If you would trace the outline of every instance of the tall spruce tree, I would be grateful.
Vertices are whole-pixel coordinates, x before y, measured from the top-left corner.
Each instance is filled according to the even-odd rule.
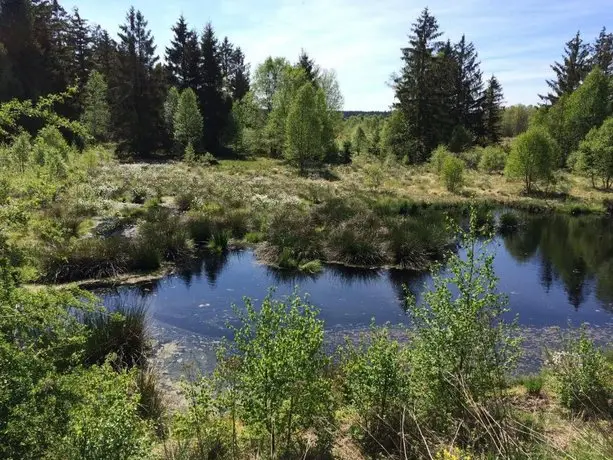
[[[234,46],[229,40],[226,35],[223,40],[219,46],[218,50],[218,54],[219,64],[221,69],[223,85],[223,89],[226,94],[231,94],[231,77],[233,73],[233,64],[232,57],[234,50]]]
[[[482,74],[479,67],[478,55],[472,42],[467,42],[464,34],[458,43],[454,46],[452,56],[456,63],[455,70],[454,88],[452,96],[453,106],[451,116],[454,127],[463,126],[469,130],[475,135],[479,136],[483,134],[482,112],[483,96],[483,89]]]
[[[170,85],[175,86],[182,90],[190,88],[197,92],[199,85],[199,72],[200,52],[198,44],[198,36],[196,32],[188,29],[188,25],[183,16],[180,16],[179,20],[172,28],[174,35],[172,40],[170,46],[166,48],[166,69]]]
[[[134,153],[141,156],[150,154],[158,145],[160,128],[162,124],[161,119],[162,98],[159,66],[156,66],[158,59],[155,53],[156,48],[151,32],[147,28],[148,24],[141,12],[135,10],[132,6],[126,17],[126,23],[120,27],[119,36],[120,40],[119,47],[118,86],[113,108],[115,121],[115,127],[121,141],[120,146],[122,150]]]
[[[2,46],[3,75],[0,81],[0,94],[3,100],[8,100],[14,98],[36,98],[43,92],[42,87],[44,76],[43,57],[40,49],[37,44],[34,27],[34,13],[33,8],[29,0],[0,0],[0,42]]]
[[[102,74],[96,71],[92,71],[84,88],[84,110],[81,119],[88,129],[90,134],[98,141],[107,141],[109,138],[110,116],[110,112],[107,93],[108,89],[107,84]]]
[[[300,55],[298,59],[297,66],[303,69],[309,81],[316,85],[319,74],[319,67],[315,64],[314,60],[309,57],[306,51],[303,48]]]
[[[439,141],[438,128],[442,110],[442,105],[437,83],[435,53],[442,47],[438,39],[441,35],[437,21],[426,8],[413,26],[409,38],[409,46],[402,49],[402,58],[404,65],[400,74],[394,80],[395,95],[397,100],[397,108],[402,111],[407,123],[411,145],[412,161],[426,161],[429,154]]]
[[[607,75],[611,75],[613,72],[613,34],[607,32],[604,26],[593,46],[593,53],[591,59],[591,66],[597,66]]]
[[[496,77],[494,75],[488,80],[484,95],[483,110],[483,124],[484,130],[483,137],[486,144],[495,144],[499,142],[501,137],[501,131],[503,95],[502,88]]]
[[[217,153],[221,147],[220,143],[231,108],[223,93],[223,79],[221,65],[219,61],[218,42],[210,22],[205,27],[201,39],[201,54],[200,71],[201,85],[199,93],[200,109],[204,122],[205,128],[203,138],[204,147],[207,151]]]
[[[91,70],[92,42],[90,30],[86,20],[82,18],[77,8],[75,8],[70,18],[70,22],[68,40],[68,44],[71,56],[70,65],[68,71],[70,80],[78,80],[82,89],[85,85]]]
[[[239,46],[233,51],[232,58],[232,74],[230,80],[230,88],[233,101],[239,101],[250,91],[250,76],[249,65],[245,64],[245,57],[243,52]]]
[[[93,68],[104,76],[110,87],[116,81],[115,75],[118,65],[118,45],[110,36],[108,32],[99,26],[97,26],[92,33],[92,64]]]
[[[577,89],[590,70],[589,53],[589,48],[583,41],[579,31],[575,36],[566,44],[562,62],[555,62],[551,67],[557,77],[553,80],[547,80],[547,84],[551,90],[547,95],[538,95],[546,104],[553,104],[563,95],[568,94]]]

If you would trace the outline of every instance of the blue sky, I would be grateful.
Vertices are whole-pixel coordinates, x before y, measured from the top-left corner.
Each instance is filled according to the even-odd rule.
[[[253,68],[268,56],[285,56],[293,62],[304,47],[320,66],[336,70],[347,110],[386,110],[393,102],[393,92],[388,84],[391,74],[401,68],[400,48],[406,44],[409,28],[425,5],[435,15],[446,38],[457,41],[463,32],[477,47],[485,76],[495,74],[502,83],[507,104],[539,102],[537,94],[546,90],[545,79],[551,76],[550,63],[559,59],[565,42],[579,29],[586,40],[591,41],[605,24],[613,18],[612,0],[430,0],[426,3],[421,0],[145,0],[66,0],[61,3],[68,9],[77,6],[83,16],[115,34],[130,4],[141,10],[150,23],[161,56],[171,37],[170,28],[182,12],[192,27],[201,30],[206,22],[211,21],[219,37],[228,36],[232,42],[242,47]]]

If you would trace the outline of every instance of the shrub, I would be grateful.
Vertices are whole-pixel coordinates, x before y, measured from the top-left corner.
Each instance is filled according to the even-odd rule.
[[[311,274],[315,274],[319,273],[323,270],[323,266],[319,260],[313,260],[302,264],[298,267],[300,271],[306,273]]]
[[[302,261],[314,260],[320,258],[322,252],[321,247],[321,236],[317,231],[311,215],[295,206],[287,206],[278,209],[271,215],[266,232],[266,240],[271,247],[274,253],[272,258],[274,259],[284,253],[286,259],[291,258],[298,264]]]
[[[512,149],[507,161],[505,168],[505,174],[511,178],[517,178],[523,180],[526,193],[531,193],[535,182],[540,180],[547,181],[551,180],[552,174],[556,161],[556,155],[557,147],[554,141],[547,131],[542,128],[535,127],[517,137],[513,142]]]
[[[185,148],[183,159],[183,161],[187,163],[189,165],[193,165],[197,164],[198,161],[194,147],[192,143],[193,142],[188,142],[187,146]]]
[[[331,229],[326,244],[326,252],[328,256],[328,260],[344,263],[351,265],[366,266],[379,266],[385,259],[385,250],[383,244],[382,236],[380,233],[380,224],[374,215],[363,213],[356,216]]]
[[[208,247],[211,250],[217,252],[223,252],[227,250],[230,237],[229,231],[224,230],[220,230],[222,231],[217,231],[213,233],[211,239],[209,240]]]
[[[249,232],[245,234],[244,239],[247,243],[252,244],[256,244],[261,242],[264,241],[265,235],[261,232]]]
[[[101,309],[83,313],[83,321],[87,328],[89,335],[85,347],[84,358],[85,364],[101,364],[105,362],[108,356],[112,354],[116,356],[114,363],[117,367],[125,367],[130,368],[144,364],[146,360],[147,354],[150,350],[150,340],[147,323],[147,304],[141,299],[132,305],[127,305],[126,298],[120,304],[109,310]]]
[[[537,397],[541,395],[542,390],[544,383],[544,378],[540,375],[535,375],[531,376],[525,377],[524,385],[529,396]]]
[[[447,156],[443,162],[441,176],[448,191],[456,193],[462,186],[464,181],[464,164],[462,160],[453,156]]]
[[[518,217],[515,213],[511,212],[504,212],[500,217],[498,228],[499,232],[503,234],[507,234],[512,232],[518,228],[520,223]]]
[[[145,221],[138,227],[139,243],[144,247],[155,248],[165,260],[176,260],[191,256],[193,251],[186,225],[175,215],[168,209],[156,206],[151,208]]]
[[[398,426],[393,422],[401,419],[403,408],[413,405],[409,393],[409,362],[407,349],[402,347],[398,341],[391,339],[387,328],[373,329],[368,336],[362,336],[359,345],[348,343],[342,351],[341,370],[345,392],[348,401],[356,410],[361,422],[363,436],[374,436],[379,443],[387,436],[394,436]]]
[[[570,334],[566,334],[563,338],[564,345],[562,351],[549,354],[548,364],[556,383],[556,390],[562,405],[574,413],[586,415],[598,415],[605,414],[610,415],[612,409],[609,399],[613,393],[612,383],[613,373],[610,365],[608,365],[602,351],[596,348],[592,340],[588,338],[585,329],[582,329],[578,337],[574,337]]]
[[[504,321],[503,316],[508,310],[506,298],[498,293],[493,264],[493,256],[487,253],[486,246],[478,241],[478,228],[474,209],[470,219],[470,228],[468,233],[456,228],[466,256],[451,254],[446,264],[447,274],[441,274],[438,267],[433,270],[433,287],[423,294],[423,305],[418,305],[409,297],[407,304],[414,332],[411,347],[411,381],[418,410],[423,416],[423,424],[444,433],[459,419],[463,428],[457,434],[459,439],[472,436],[470,426],[479,423],[478,417],[471,412],[475,404],[489,406],[490,416],[495,417],[501,415],[496,410],[506,385],[506,376],[518,357],[518,343],[514,336],[513,325]]]
[[[467,167],[474,170],[478,168],[479,165],[482,158],[483,153],[485,149],[481,147],[477,147],[460,153],[459,152],[458,157],[462,159]]]
[[[467,128],[462,125],[458,125],[454,127],[449,143],[449,151],[456,153],[463,152],[471,146],[473,142],[473,134]]]
[[[364,168],[364,172],[366,177],[366,183],[371,189],[376,190],[381,186],[384,180],[384,173],[382,168],[380,164],[375,162],[367,164]]]
[[[446,158],[452,155],[450,151],[444,146],[440,144],[432,153],[430,159],[430,165],[433,171],[437,174],[441,174],[443,169],[443,165]]]
[[[275,301],[269,295],[262,303],[261,308],[256,308],[250,299],[245,299],[245,308],[236,310],[241,322],[239,327],[233,329],[234,337],[225,355],[225,359],[238,359],[240,364],[236,366],[235,380],[238,391],[240,419],[251,432],[263,434],[268,443],[267,450],[271,458],[276,458],[279,452],[292,452],[296,434],[301,430],[315,429],[316,433],[325,437],[324,432],[317,430],[318,424],[330,414],[331,404],[330,382],[323,376],[329,361],[323,349],[324,330],[322,321],[317,318],[317,310],[295,294],[285,302]]]
[[[194,193],[190,192],[185,192],[178,195],[175,200],[177,207],[180,211],[188,211],[191,207],[195,199]]]
[[[479,168],[480,170],[488,173],[501,172],[504,170],[507,156],[503,149],[497,146],[489,146],[484,148],[482,154],[481,159],[479,163]]]

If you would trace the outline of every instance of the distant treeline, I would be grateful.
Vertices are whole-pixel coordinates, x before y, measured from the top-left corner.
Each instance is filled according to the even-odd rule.
[[[376,116],[387,117],[391,115],[391,111],[343,111],[343,118],[346,119],[353,116]]]

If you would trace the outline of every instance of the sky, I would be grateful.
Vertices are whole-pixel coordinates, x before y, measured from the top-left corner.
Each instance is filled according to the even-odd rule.
[[[191,27],[200,31],[210,20],[219,38],[227,35],[231,42],[241,47],[253,69],[268,56],[284,56],[294,63],[303,47],[321,68],[335,69],[345,101],[345,110],[388,110],[395,99],[389,84],[392,74],[402,67],[400,48],[406,45],[412,24],[426,5],[437,19],[445,39],[459,40],[462,34],[475,43],[485,78],[495,74],[503,86],[506,104],[533,104],[539,101],[538,94],[547,91],[545,80],[553,75],[549,65],[561,57],[565,43],[580,29],[583,39],[591,42],[606,24],[613,30],[613,0],[289,0],[113,0],[63,0],[62,5],[67,9],[77,6],[82,16],[115,34],[130,5],[142,11],[156,40],[158,54],[162,57],[172,35],[171,27],[182,13]]]

